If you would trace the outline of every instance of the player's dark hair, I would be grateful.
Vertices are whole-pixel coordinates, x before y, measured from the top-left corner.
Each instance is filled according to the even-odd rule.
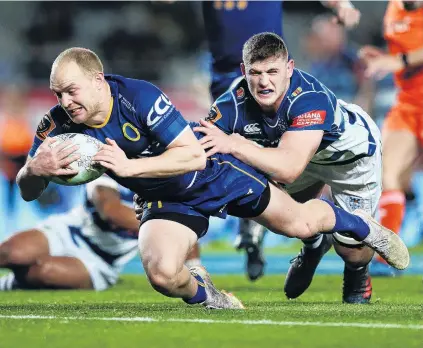
[[[94,74],[99,72],[103,72],[103,65],[99,57],[92,51],[88,49],[79,47],[72,47],[60,53],[58,57],[54,60],[53,66],[58,65],[64,62],[69,62],[74,61],[79,67],[85,71],[90,74]]]
[[[242,53],[243,59],[244,64],[249,65],[254,63],[258,61],[262,61],[268,58],[273,57],[282,57],[287,60],[288,56],[288,52],[286,44],[280,36],[274,33],[268,32],[264,32],[255,35],[248,39],[244,44]]]

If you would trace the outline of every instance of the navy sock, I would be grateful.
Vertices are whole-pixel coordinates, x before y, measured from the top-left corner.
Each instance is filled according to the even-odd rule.
[[[185,303],[192,304],[201,303],[205,301],[207,297],[206,293],[205,288],[204,280],[198,275],[193,275],[194,277],[197,281],[198,286],[196,294],[192,298],[188,299],[183,299]]]
[[[334,203],[325,199],[321,199],[331,206],[335,214],[336,221],[333,230],[324,232],[322,233],[328,233],[341,232],[348,233],[355,239],[359,241],[363,240],[368,236],[370,231],[369,227],[365,221],[361,218],[346,211],[341,208],[337,207]]]

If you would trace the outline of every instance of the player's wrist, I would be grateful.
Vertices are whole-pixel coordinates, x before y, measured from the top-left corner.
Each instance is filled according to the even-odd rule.
[[[32,159],[27,163],[26,168],[26,173],[28,177],[43,177],[42,173],[40,172],[35,160],[36,159]]]

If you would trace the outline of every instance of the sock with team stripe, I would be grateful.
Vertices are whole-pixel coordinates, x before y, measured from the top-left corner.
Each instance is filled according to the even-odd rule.
[[[9,291],[13,290],[17,288],[17,282],[16,282],[14,273],[10,272],[10,273],[0,277],[0,291]]]
[[[358,216],[350,213],[338,207],[332,202],[325,199],[321,199],[331,206],[334,212],[335,216],[335,224],[334,228],[330,231],[324,233],[344,232],[349,233],[355,240],[361,241],[365,239],[370,233],[370,229],[366,222]]]
[[[195,304],[204,302],[207,298],[207,294],[206,293],[204,279],[203,281],[202,277],[196,274],[194,275],[193,273],[193,277],[197,280],[197,285],[198,285],[196,294],[192,298],[188,299],[183,299],[185,303],[191,304]]]

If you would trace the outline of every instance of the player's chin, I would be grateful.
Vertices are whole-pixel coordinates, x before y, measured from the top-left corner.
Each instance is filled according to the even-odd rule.
[[[83,112],[79,114],[74,116],[70,116],[70,117],[72,121],[73,122],[77,124],[81,124],[86,122],[88,118],[84,111]]]
[[[274,96],[267,96],[259,95],[257,99],[256,100],[261,106],[265,107],[272,106],[274,104],[275,100]]]

